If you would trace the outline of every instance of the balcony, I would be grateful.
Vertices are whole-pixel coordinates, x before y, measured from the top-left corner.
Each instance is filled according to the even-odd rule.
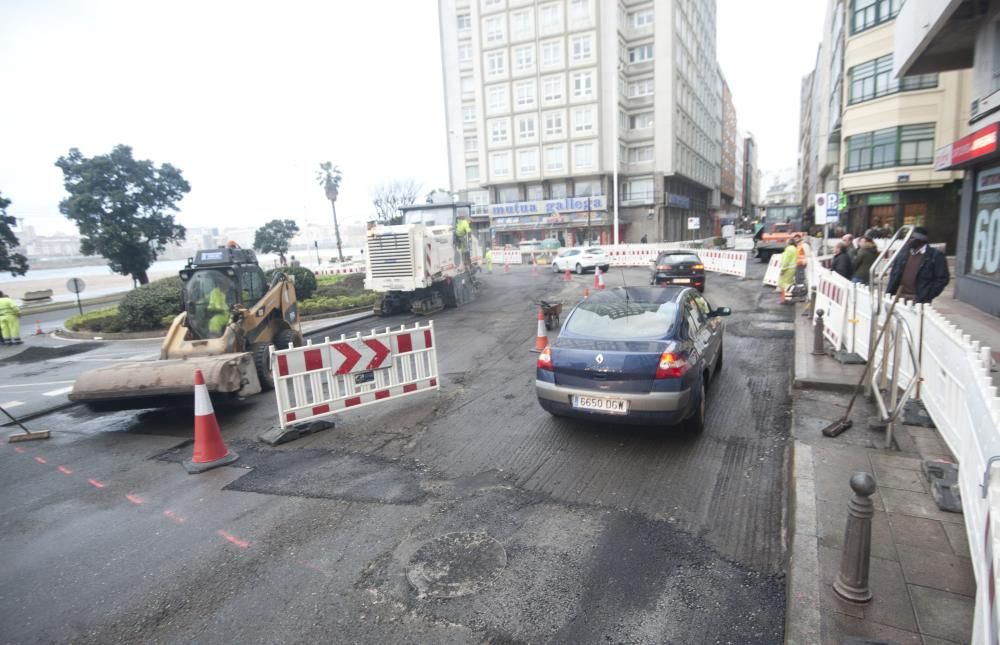
[[[980,28],[985,28],[988,6],[969,0],[907,0],[896,17],[894,73],[898,76],[933,73],[969,68],[973,66],[976,37]]]

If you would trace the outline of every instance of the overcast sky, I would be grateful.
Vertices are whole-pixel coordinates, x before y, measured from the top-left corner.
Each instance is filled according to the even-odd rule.
[[[179,166],[193,189],[181,203],[180,223],[190,226],[256,226],[272,218],[292,217],[305,222],[329,223],[329,206],[314,178],[319,161],[331,160],[344,172],[337,214],[360,223],[371,215],[371,187],[391,178],[413,178],[425,188],[447,187],[448,175],[436,0],[274,2],[109,0],[3,0],[0,4],[0,173],[0,192],[14,203],[7,211],[44,233],[76,231],[57,211],[63,197],[62,176],[53,161],[75,146],[87,156],[106,153],[119,142],[132,146],[136,157]],[[719,59],[736,99],[741,126],[758,136],[762,168],[795,166],[800,78],[811,69],[821,31],[824,0],[718,0]]]

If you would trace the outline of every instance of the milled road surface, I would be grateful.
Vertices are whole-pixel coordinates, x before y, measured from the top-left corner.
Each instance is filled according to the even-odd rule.
[[[52,441],[0,445],[0,642],[126,642],[605,643],[780,643],[783,637],[784,599],[782,520],[792,313],[760,286],[761,267],[754,263],[747,281],[710,274],[707,295],[712,305],[733,307],[724,345],[725,366],[709,389],[707,429],[700,437],[673,428],[630,428],[552,418],[535,402],[533,348],[539,298],[575,302],[594,277],[531,276],[526,268],[487,276],[481,297],[466,307],[434,314],[442,390],[339,415],[336,428],[274,448],[255,441],[277,418],[271,394],[218,412],[226,441],[242,456],[235,465],[193,477],[177,463],[190,455],[190,409],[92,415],[80,407],[38,419],[55,432]],[[645,283],[647,272],[635,269],[610,273],[607,285]],[[345,330],[409,323],[416,317],[400,316]],[[407,579],[408,570],[424,591],[444,587],[445,593],[420,595]]]

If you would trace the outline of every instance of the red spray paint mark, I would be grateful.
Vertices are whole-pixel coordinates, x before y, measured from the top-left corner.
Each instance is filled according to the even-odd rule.
[[[58,471],[66,475],[70,475],[74,472],[69,468],[63,465],[61,465],[57,467]]]
[[[126,497],[128,500],[134,504],[139,505],[145,503],[142,499],[137,496],[133,494],[127,494]]]
[[[177,514],[170,509],[164,511],[163,515],[176,523],[181,524],[186,523],[186,518]]]
[[[216,533],[231,543],[235,545],[240,548],[248,548],[250,545],[250,543],[240,539],[222,530],[218,530]]]
[[[88,479],[88,483],[95,487],[100,489],[105,488],[105,484],[95,479]]]
[[[24,448],[20,447],[15,447],[14,449],[16,453],[22,454],[26,452]]]
[[[35,456],[34,458],[36,462],[40,463],[41,464],[47,464],[47,460],[44,458],[39,456]]]

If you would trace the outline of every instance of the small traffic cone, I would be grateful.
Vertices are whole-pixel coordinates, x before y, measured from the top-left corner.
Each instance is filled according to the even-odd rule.
[[[189,474],[197,474],[214,468],[232,463],[238,459],[238,454],[228,449],[223,440],[201,369],[196,369],[194,374],[195,382],[195,413],[194,446],[192,459],[182,463]]]
[[[509,264],[505,262],[504,267],[504,272],[505,274],[509,274],[511,272]]]
[[[548,346],[548,339],[545,326],[543,309],[539,306],[537,324],[537,333],[535,347],[533,351],[540,353]]]
[[[590,296],[590,292],[588,287],[585,286],[583,290],[583,296],[584,298],[588,298]]]
[[[41,321],[36,320],[36,329],[34,333],[34,335],[44,335],[44,333],[41,327],[40,322]]]
[[[572,281],[570,270],[567,268],[565,271],[563,279],[564,282],[568,282]]]
[[[539,272],[538,270],[536,262],[532,262],[532,268],[531,275],[535,277],[539,276]]]
[[[595,290],[603,290],[605,287],[603,274],[600,267],[595,267],[595,276],[594,283]]]

